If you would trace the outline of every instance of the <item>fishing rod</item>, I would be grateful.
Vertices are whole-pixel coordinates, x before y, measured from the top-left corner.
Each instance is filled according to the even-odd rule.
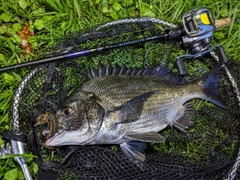
[[[159,35],[145,38],[131,41],[121,43],[117,44],[108,45],[91,49],[81,50],[73,52],[67,53],[60,55],[55,56],[48,58],[40,59],[35,61],[23,63],[18,64],[2,68],[0,68],[0,73],[3,72],[16,69],[39,64],[49,63],[63,60],[72,59],[88,55],[93,53],[96,52],[113,49],[126,46],[132,45],[145,42],[151,41],[159,39],[164,39],[168,35],[164,34],[163,35]]]
[[[211,39],[213,35],[213,31],[217,28],[230,25],[232,19],[228,18],[220,20],[216,20],[215,23],[208,9],[204,8],[198,8],[192,10],[189,12],[184,14],[182,19],[183,27],[174,29],[164,34],[159,35],[120,43],[116,44],[108,45],[91,49],[80,50],[76,51],[54,56],[53,57],[40,59],[35,61],[22,63],[1,68],[0,69],[0,73],[21,68],[41,64],[48,63],[65,60],[72,59],[84,56],[86,56],[95,52],[103,51],[118,48],[137,44],[155,40],[167,39],[176,40],[182,40],[185,46],[190,49],[192,55],[204,51],[210,47]],[[181,62],[177,62],[179,70],[184,68]]]

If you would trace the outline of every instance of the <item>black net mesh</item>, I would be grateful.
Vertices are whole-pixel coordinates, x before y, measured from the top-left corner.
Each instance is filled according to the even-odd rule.
[[[228,174],[236,160],[239,146],[239,104],[236,97],[236,93],[228,76],[222,80],[220,89],[221,94],[227,105],[228,109],[224,110],[201,100],[195,100],[195,106],[196,110],[194,118],[196,125],[185,133],[169,127],[159,133],[167,138],[165,143],[149,143],[146,151],[147,157],[142,168],[131,162],[123,153],[118,145],[80,146],[66,146],[48,149],[44,146],[45,139],[41,132],[48,124],[34,127],[39,115],[48,112],[54,113],[72,92],[86,81],[86,76],[90,66],[97,67],[98,63],[132,67],[152,66],[165,63],[172,71],[168,79],[177,84],[186,83],[199,77],[217,63],[211,56],[198,60],[190,60],[185,62],[190,75],[185,77],[176,77],[176,57],[186,53],[179,42],[167,40],[158,40],[149,42],[98,52],[80,58],[38,66],[24,79],[14,97],[12,119],[12,131],[24,135],[28,150],[38,156],[37,160],[39,167],[38,179],[157,179],[222,179]],[[96,47],[139,39],[162,34],[167,30],[173,29],[174,25],[161,21],[157,22],[150,19],[134,19],[136,20],[121,21],[92,29],[84,32],[67,36],[43,57],[50,57],[57,54],[82,49],[90,49]],[[239,87],[240,81],[240,64],[234,61],[229,61],[226,65]]]

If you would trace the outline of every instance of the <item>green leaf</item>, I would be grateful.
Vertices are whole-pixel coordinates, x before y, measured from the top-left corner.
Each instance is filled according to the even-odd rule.
[[[0,15],[0,19],[1,19],[5,22],[9,22],[11,19],[11,15],[6,13],[4,13]]]
[[[4,143],[3,139],[2,141],[2,136],[0,136],[0,145],[1,147]]]
[[[5,125],[4,127],[7,131],[9,129],[9,125]],[[1,158],[3,156],[0,156],[0,160]]]
[[[112,8],[111,11],[110,16],[115,20],[119,19],[118,18],[118,14],[116,12],[116,10],[115,12]]]
[[[25,180],[25,178],[22,171],[18,171],[18,180]]]
[[[19,6],[23,9],[26,9],[27,5],[28,7],[28,2],[25,0],[19,0],[18,2]]]
[[[0,160],[3,159],[14,158],[20,156],[27,158],[36,158],[38,157],[31,154],[6,154],[2,156],[0,156]],[[6,126],[8,125],[4,125],[7,127],[4,128],[8,129],[9,127]]]
[[[16,180],[18,177],[18,170],[19,169],[15,168],[13,169],[12,169],[6,172],[5,176],[4,174],[4,179],[9,180]]]
[[[35,10],[31,13],[31,14],[35,16],[41,16],[45,13],[46,13],[45,9],[43,8],[39,8]]]
[[[125,0],[121,2],[122,6],[124,7],[133,5],[134,1],[133,3],[133,0]]]
[[[151,17],[156,17],[156,14],[151,11],[150,9],[146,9],[143,13],[142,15],[144,16]]]
[[[4,116],[0,116],[2,118],[0,119],[0,124],[1,124],[6,121],[8,117],[8,113],[6,113]],[[1,143],[0,143],[1,144]],[[1,146],[1,145],[0,145]]]
[[[34,22],[31,20],[29,20],[30,30],[30,32],[33,32],[34,30]]]
[[[3,26],[0,26],[0,34],[2,34],[6,33],[6,34],[11,36],[17,33],[11,28],[5,25],[1,25]],[[8,38],[7,38],[8,40],[10,39]]]
[[[6,83],[9,83],[14,80],[14,76],[11,75],[7,73],[4,73],[4,78]]]
[[[16,32],[19,32],[22,28],[21,24],[17,23],[14,23],[12,27],[14,28],[12,29]]]
[[[6,25],[2,25],[1,27],[0,25],[0,34],[3,34],[7,32],[7,28]]]
[[[67,27],[68,23],[67,21],[62,21],[61,26],[60,24],[61,29],[65,29]]]
[[[43,22],[47,22],[50,21],[53,17],[54,16],[45,16],[42,18]]]
[[[109,11],[107,7],[103,7],[102,9],[102,13],[109,13]]]
[[[221,8],[221,12],[220,10],[221,13],[220,13],[222,17],[228,17],[229,13],[228,9],[225,7],[226,8]]]
[[[37,174],[38,170],[38,165],[36,163],[32,163],[32,167],[34,174]]]
[[[225,38],[225,34],[221,31],[216,32],[214,33],[214,37],[219,40],[221,40]]]
[[[0,52],[0,61],[5,59],[5,58],[4,54],[1,54]]]
[[[118,2],[114,2],[113,7],[113,8],[117,13],[122,7]]]
[[[21,82],[22,80],[22,79],[17,73],[13,72],[12,73],[13,75],[18,82]]]
[[[41,19],[36,19],[34,23],[34,27],[38,30],[42,30],[44,27],[44,21]]]
[[[11,38],[14,43],[18,42],[20,45],[22,43],[22,39],[21,38],[18,34],[14,34],[14,36],[13,34]]]

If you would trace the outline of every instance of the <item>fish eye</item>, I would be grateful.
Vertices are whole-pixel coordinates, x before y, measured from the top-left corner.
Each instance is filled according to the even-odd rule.
[[[73,109],[72,108],[68,106],[69,107],[66,107],[62,108],[61,113],[62,116],[66,116],[70,115],[73,111]]]

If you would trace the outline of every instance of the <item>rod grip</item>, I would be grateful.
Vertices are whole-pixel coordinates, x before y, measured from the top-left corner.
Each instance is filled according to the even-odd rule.
[[[221,19],[217,20],[215,20],[215,25],[216,29],[218,29],[222,27],[229,26],[230,26],[231,22],[231,18],[228,17],[228,18]]]

